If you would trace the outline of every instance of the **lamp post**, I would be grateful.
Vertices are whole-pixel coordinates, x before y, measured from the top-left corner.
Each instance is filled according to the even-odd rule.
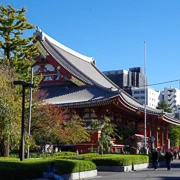
[[[31,87],[34,87],[34,85],[29,83],[27,83],[23,81],[14,81],[14,85],[21,85],[22,87],[22,120],[21,124],[22,122],[21,127],[21,136],[20,151],[20,161],[23,161],[24,159],[24,143],[25,145],[24,136],[24,121],[25,105],[25,88],[29,87],[33,88]]]

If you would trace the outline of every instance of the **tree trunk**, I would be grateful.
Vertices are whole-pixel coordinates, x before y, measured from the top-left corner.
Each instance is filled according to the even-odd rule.
[[[1,145],[1,155],[4,157],[9,157],[9,141],[5,143],[4,140]]]

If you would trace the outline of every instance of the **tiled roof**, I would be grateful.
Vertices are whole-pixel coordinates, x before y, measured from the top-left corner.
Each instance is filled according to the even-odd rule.
[[[109,91],[106,91],[100,88],[93,86],[83,86],[81,87],[73,86],[69,88],[68,86],[56,85],[52,86],[45,86],[40,89],[42,89],[46,91],[50,96],[46,99],[46,103],[54,104],[58,104],[65,105],[63,104],[82,103],[87,103],[98,102],[106,100],[109,98],[110,98],[117,94]]]

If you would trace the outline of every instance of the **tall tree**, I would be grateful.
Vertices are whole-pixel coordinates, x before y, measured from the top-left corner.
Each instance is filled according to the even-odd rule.
[[[36,46],[33,42],[35,38],[35,36],[25,37],[24,34],[26,30],[29,30],[34,28],[35,27],[31,24],[27,22],[27,19],[24,14],[26,11],[25,7],[19,10],[14,9],[11,5],[8,5],[7,8],[2,5],[0,7],[0,37],[1,35],[0,44],[0,49],[3,54],[3,58],[1,59],[0,63],[8,66],[9,67],[13,68],[20,78],[25,81],[29,80],[30,74],[29,74],[31,66],[34,62],[32,59],[37,53],[38,52]]]
[[[0,58],[0,64],[14,72],[9,74],[10,71],[6,71],[8,74],[8,76],[1,76],[5,78],[0,81],[1,84],[6,79],[11,82],[11,83],[7,82],[3,86],[1,90],[1,111],[2,111],[0,120],[2,125],[0,130],[3,135],[8,135],[5,137],[3,137],[2,142],[4,151],[3,154],[7,156],[9,151],[8,147],[9,139],[9,134],[11,134],[13,138],[20,137],[13,133],[12,133],[15,127],[18,134],[21,130],[17,131],[20,126],[17,127],[17,120],[20,120],[21,108],[20,104],[17,106],[15,102],[21,103],[21,88],[22,87],[18,86],[14,88],[12,84],[12,81],[19,79],[25,81],[30,81],[30,68],[34,62],[33,57],[38,53],[36,46],[33,42],[35,38],[35,36],[26,37],[24,34],[26,30],[30,30],[34,28],[34,26],[26,21],[27,19],[24,14],[27,10],[24,8],[17,10],[10,5],[5,8],[2,4],[0,7],[0,53],[1,51]],[[3,146],[6,145],[6,148]],[[5,72],[2,73],[6,74]]]
[[[21,103],[20,99],[16,96],[13,94],[16,94],[15,89],[12,88],[13,84],[14,77],[13,72],[11,69],[6,66],[0,66],[0,151],[3,156],[9,156],[9,146],[11,142],[11,148],[17,145],[19,141],[20,133],[20,118],[19,114],[21,113],[21,108],[19,108]]]

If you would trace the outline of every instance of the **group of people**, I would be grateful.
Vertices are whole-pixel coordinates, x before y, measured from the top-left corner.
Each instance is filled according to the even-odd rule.
[[[167,152],[165,154],[164,158],[165,158],[167,170],[170,170],[171,168],[171,162],[173,159],[173,152],[171,150],[167,150]],[[156,148],[154,148],[152,154],[152,158],[153,166],[154,170],[157,170],[158,166],[159,157],[159,153]]]

